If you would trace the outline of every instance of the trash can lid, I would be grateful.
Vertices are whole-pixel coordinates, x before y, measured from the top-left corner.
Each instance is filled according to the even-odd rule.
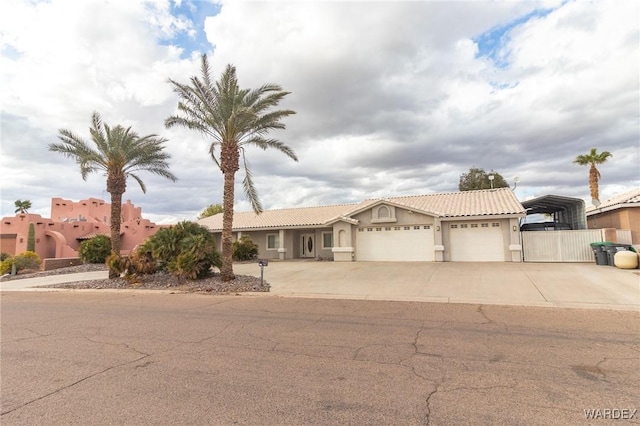
[[[614,244],[612,242],[604,241],[600,241],[598,242],[594,242],[590,243],[590,246],[595,247],[603,246],[608,245]]]

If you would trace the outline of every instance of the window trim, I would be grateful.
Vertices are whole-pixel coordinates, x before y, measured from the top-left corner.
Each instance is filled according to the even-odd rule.
[[[334,246],[333,236],[333,232],[331,231],[326,231],[321,233],[322,246],[321,249],[324,250],[329,250],[333,248]],[[328,233],[331,237],[331,246],[325,246],[325,235],[327,235]]]
[[[266,235],[266,240],[265,242],[266,250],[271,251],[275,251],[279,249],[279,233],[269,233],[267,234]],[[276,247],[269,247],[269,237],[273,235]]]

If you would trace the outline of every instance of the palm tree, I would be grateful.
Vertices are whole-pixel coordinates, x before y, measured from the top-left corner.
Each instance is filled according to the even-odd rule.
[[[201,64],[201,77],[193,76],[190,80],[190,85],[182,84],[170,79],[174,92],[179,95],[178,114],[166,119],[165,124],[167,128],[178,125],[198,131],[211,140],[209,152],[213,160],[223,173],[223,216],[221,277],[224,282],[235,278],[232,263],[232,235],[234,199],[235,173],[239,170],[241,157],[245,172],[243,188],[256,214],[263,211],[245,156],[246,146],[255,146],[262,149],[275,148],[297,162],[297,157],[292,149],[278,140],[265,137],[270,130],[286,128],[280,120],[296,112],[289,110],[272,110],[289,92],[284,92],[280,86],[272,84],[265,84],[254,90],[239,88],[237,79],[235,66],[228,65],[218,81],[214,82],[211,77],[207,56],[203,54]]]
[[[31,201],[29,200],[17,200],[14,202],[15,208],[16,206],[15,213],[27,214],[29,209],[32,207]]]
[[[596,167],[596,165],[602,164],[613,155],[609,152],[605,151],[598,153],[596,148],[592,148],[588,154],[584,155],[578,155],[573,162],[579,165],[590,165],[589,176],[589,186],[592,200],[599,201],[599,180],[601,176],[600,172]]]
[[[147,171],[174,181],[178,180],[169,170],[168,160],[171,156],[164,151],[164,144],[167,140],[154,134],[141,136],[131,130],[131,127],[125,128],[119,125],[113,128],[103,123],[99,114],[94,111],[90,131],[91,139],[96,146],[96,150],[90,146],[79,136],[66,129],[60,129],[58,137],[63,143],[49,144],[49,150],[60,153],[67,157],[72,158],[79,164],[82,177],[85,181],[90,173],[102,171],[106,174],[107,182],[107,190],[111,195],[110,227],[112,250],[116,254],[120,255],[120,232],[122,195],[126,189],[126,181],[129,176],[137,181],[144,193],[146,193],[146,186],[136,173],[140,171]],[[115,270],[110,269],[109,277],[114,278],[118,276]]]

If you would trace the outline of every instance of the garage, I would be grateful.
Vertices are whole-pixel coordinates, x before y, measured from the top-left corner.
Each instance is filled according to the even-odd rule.
[[[503,230],[504,224],[500,221],[488,221],[481,221],[450,223],[448,226],[449,236],[449,247],[450,261],[498,261],[502,262],[506,260],[505,254]]]
[[[366,227],[358,228],[356,239],[356,255],[358,261],[434,261],[434,234],[432,225],[411,225],[409,226]]]

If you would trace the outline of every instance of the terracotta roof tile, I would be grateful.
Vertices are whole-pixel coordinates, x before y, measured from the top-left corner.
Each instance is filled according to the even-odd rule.
[[[319,226],[341,215],[353,205],[346,204],[340,205],[312,207],[271,210],[267,210],[258,215],[253,212],[234,212],[234,229],[261,229],[289,227]],[[199,220],[198,223],[212,230],[218,230],[222,229],[222,213]]]
[[[509,188],[499,189],[431,194],[414,196],[405,196],[366,200],[361,203],[273,210],[269,210],[257,215],[253,212],[235,212],[234,217],[234,230],[321,226],[340,217],[347,217],[352,214],[362,211],[377,203],[387,201],[397,205],[443,218],[452,217],[502,215],[525,215],[525,210]],[[197,221],[212,230],[222,230],[222,213]]]

